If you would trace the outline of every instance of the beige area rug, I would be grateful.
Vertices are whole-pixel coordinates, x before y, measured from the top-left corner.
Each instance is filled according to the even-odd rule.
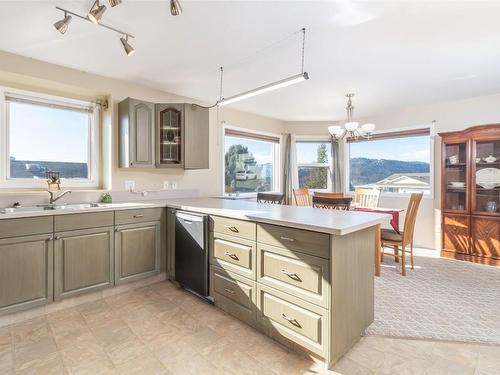
[[[365,335],[378,336],[385,336],[426,339],[480,343],[500,345],[500,268],[441,258],[415,257],[415,270],[407,269],[407,277],[400,276],[400,263],[395,263],[392,257],[385,256],[382,268],[382,276],[375,279],[375,322],[366,330]]]

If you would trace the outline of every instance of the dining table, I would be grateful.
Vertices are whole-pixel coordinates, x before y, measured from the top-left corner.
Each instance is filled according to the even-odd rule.
[[[350,209],[354,211],[377,213],[382,213],[386,214],[391,215],[390,224],[393,229],[399,234],[400,233],[399,224],[399,218],[400,214],[405,209],[376,207],[377,208],[359,207],[354,206]],[[380,253],[381,247],[381,225],[377,224],[375,230],[375,247],[374,252],[375,272],[375,276],[381,276],[381,257]]]

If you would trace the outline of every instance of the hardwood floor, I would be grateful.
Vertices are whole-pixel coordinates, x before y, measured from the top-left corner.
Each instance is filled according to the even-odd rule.
[[[287,349],[235,319],[166,282],[153,285],[53,313],[18,324],[0,328],[0,374],[7,374],[238,374],[325,374],[320,365]],[[364,337],[328,374],[450,374],[491,375],[500,373],[500,347],[374,337]]]

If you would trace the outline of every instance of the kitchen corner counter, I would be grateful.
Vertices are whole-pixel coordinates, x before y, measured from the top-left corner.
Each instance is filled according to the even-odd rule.
[[[336,235],[346,235],[387,221],[390,215],[373,213],[320,209],[309,207],[288,206],[265,204],[240,200],[232,200],[216,198],[201,198],[184,198],[167,200],[166,205],[172,208],[195,212],[228,217],[290,227]]]

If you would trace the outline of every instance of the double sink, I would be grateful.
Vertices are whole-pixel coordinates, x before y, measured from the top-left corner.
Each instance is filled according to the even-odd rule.
[[[0,214],[28,213],[32,213],[55,210],[60,211],[71,211],[86,210],[96,208],[103,208],[116,209],[123,208],[131,206],[137,206],[142,204],[137,202],[135,203],[112,203],[108,204],[100,203],[86,203],[78,204],[56,205],[43,205],[20,207],[16,207],[0,208]]]

